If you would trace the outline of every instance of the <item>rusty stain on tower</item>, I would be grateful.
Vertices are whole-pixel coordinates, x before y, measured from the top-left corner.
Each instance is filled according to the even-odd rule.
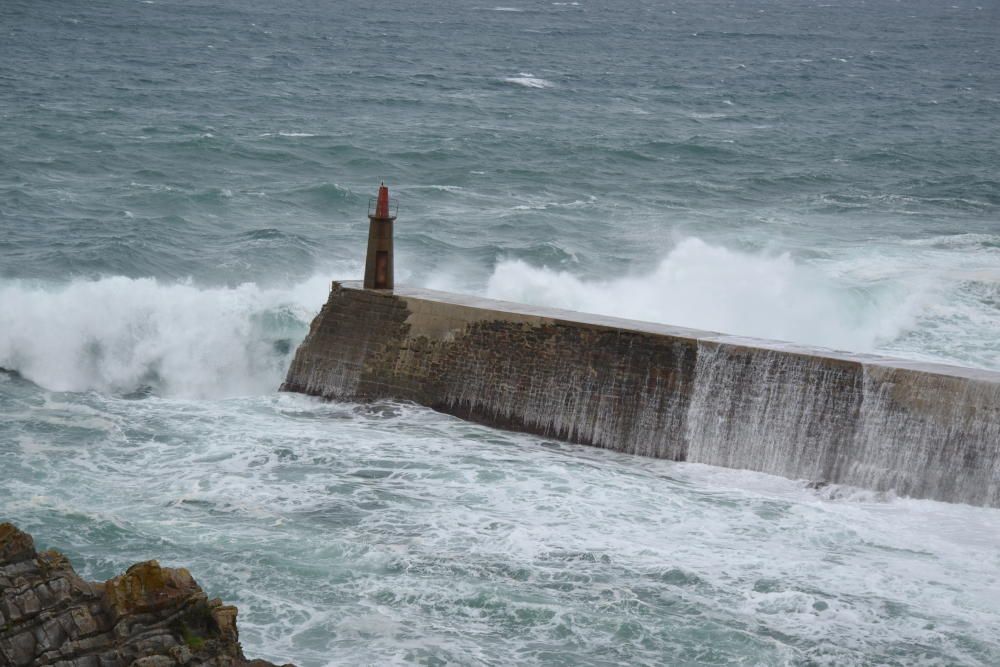
[[[370,222],[364,281],[363,286],[368,289],[381,289],[392,290],[394,286],[393,257],[393,226],[398,206],[395,200],[390,200],[388,189],[383,182],[379,188],[377,198],[369,202],[369,211],[368,215]]]

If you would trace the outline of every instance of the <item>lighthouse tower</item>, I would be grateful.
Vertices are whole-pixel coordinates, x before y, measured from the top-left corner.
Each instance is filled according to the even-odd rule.
[[[393,265],[393,223],[395,219],[395,205],[390,215],[390,206],[395,204],[395,201],[390,201],[388,189],[383,182],[379,189],[377,199],[369,203],[369,218],[370,222],[364,281],[364,289],[394,289]]]

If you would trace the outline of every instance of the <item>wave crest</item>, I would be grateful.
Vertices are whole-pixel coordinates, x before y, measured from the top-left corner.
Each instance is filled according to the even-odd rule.
[[[838,282],[809,267],[798,264],[786,253],[776,256],[739,252],[691,238],[682,241],[649,273],[606,280],[584,280],[567,272],[531,266],[520,260],[501,261],[487,283],[487,293],[490,297],[746,336],[787,341],[854,351],[874,351],[880,343],[894,339],[914,324],[927,292],[911,285],[852,286]]]
[[[26,378],[51,390],[125,392],[145,387],[160,395],[197,398],[258,394],[275,390],[315,308],[324,300],[328,280],[319,277],[289,289],[264,289],[249,283],[233,288],[202,288],[189,284],[165,284],[152,279],[110,277],[94,281],[77,281],[57,287],[18,282],[0,284],[0,367],[16,370]]]

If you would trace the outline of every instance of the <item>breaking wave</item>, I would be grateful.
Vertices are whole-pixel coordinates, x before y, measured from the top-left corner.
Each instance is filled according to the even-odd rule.
[[[551,88],[553,84],[549,81],[527,72],[520,72],[518,76],[514,77],[507,77],[503,79],[505,82],[529,88]]]
[[[932,286],[892,283],[856,285],[827,276],[818,269],[797,263],[787,254],[774,255],[740,252],[692,238],[681,241],[651,272],[607,280],[586,280],[565,271],[533,266],[519,260],[500,261],[485,288],[490,297],[746,336],[780,340],[852,351],[873,351],[913,327],[923,307],[932,296]]]
[[[231,288],[204,288],[189,284],[167,284],[151,279],[110,277],[93,281],[79,281],[56,286],[15,281],[0,284],[0,365],[46,388],[58,391],[142,392],[189,398],[201,398],[256,394],[275,390],[308,323],[325,297],[328,281],[318,277],[288,289],[265,289],[250,283]]]

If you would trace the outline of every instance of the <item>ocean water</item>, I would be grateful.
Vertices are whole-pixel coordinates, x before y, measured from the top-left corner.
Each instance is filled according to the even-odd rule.
[[[361,277],[369,198],[383,178],[399,201],[396,274],[399,282],[740,334],[1000,370],[1000,5],[994,2],[633,1],[408,3],[115,0],[85,3],[6,0],[0,4],[0,368],[0,516],[32,532],[41,546],[63,548],[87,577],[105,578],[146,557],[189,568],[208,591],[238,605],[246,653],[310,667],[331,664],[487,664],[994,665],[1000,662],[1000,512],[734,471],[636,458],[484,428],[403,403],[341,404],[275,392],[332,279]]]

